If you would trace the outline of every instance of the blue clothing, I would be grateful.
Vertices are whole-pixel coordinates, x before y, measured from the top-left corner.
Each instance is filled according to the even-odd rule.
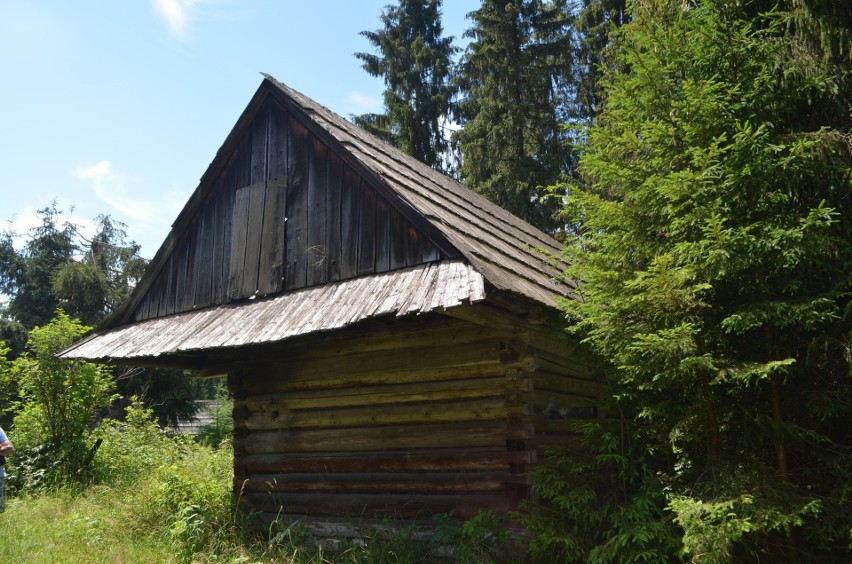
[[[6,480],[5,466],[0,466],[0,513],[5,512],[5,478]],[[7,436],[2,428],[0,428],[0,443],[7,441]]]
[[[0,428],[0,443],[4,442],[7,440],[7,436],[2,428]],[[5,466],[0,466],[0,478],[5,478]]]

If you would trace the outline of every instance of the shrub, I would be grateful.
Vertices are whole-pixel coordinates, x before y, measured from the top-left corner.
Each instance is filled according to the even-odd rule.
[[[94,454],[94,447],[90,431],[99,412],[113,401],[113,382],[107,371],[93,364],[74,360],[60,360],[55,355],[90,329],[58,310],[53,320],[43,327],[36,327],[30,333],[27,353],[6,365],[7,377],[16,382],[20,397],[10,434],[14,439],[18,455],[16,463],[17,477],[27,479],[29,487],[63,483],[68,481],[85,482],[88,478],[88,470]],[[11,486],[20,485],[20,480],[12,480]]]
[[[94,477],[97,483],[113,485],[126,485],[137,481],[154,468],[171,464],[180,458],[180,444],[167,435],[157,424],[152,410],[145,407],[137,397],[133,397],[127,407],[124,421],[112,419],[104,420],[93,433],[94,438],[101,444],[94,458],[93,469]]]

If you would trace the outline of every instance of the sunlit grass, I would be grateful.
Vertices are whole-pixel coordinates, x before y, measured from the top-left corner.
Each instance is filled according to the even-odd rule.
[[[6,512],[0,518],[0,559],[7,562],[53,563],[68,562],[173,562],[171,546],[153,536],[140,536],[126,523],[128,515],[120,492],[107,488],[94,488],[79,495],[75,495],[60,491],[20,497],[8,501]]]
[[[0,562],[43,563],[140,563],[227,562],[300,564],[353,563],[430,563],[438,561],[475,563],[491,561],[491,551],[476,540],[491,532],[487,521],[471,520],[473,534],[466,536],[448,514],[440,523],[440,535],[416,540],[405,527],[392,527],[396,532],[370,531],[364,542],[341,540],[335,550],[325,550],[304,527],[272,527],[262,532],[251,526],[251,517],[234,507],[232,496],[232,445],[227,441],[216,448],[197,443],[186,437],[170,438],[157,427],[148,411],[131,405],[125,422],[104,422],[96,434],[103,442],[93,461],[90,480],[84,485],[71,481],[47,486],[24,478],[33,473],[25,467],[26,457],[18,456],[8,468],[14,477],[5,513],[0,515]]]

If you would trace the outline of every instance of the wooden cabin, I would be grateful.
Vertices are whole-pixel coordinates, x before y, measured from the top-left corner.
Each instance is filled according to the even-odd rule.
[[[503,514],[531,495],[529,472],[546,446],[564,443],[569,420],[595,416],[596,374],[564,336],[557,300],[570,295],[573,285],[561,279],[560,246],[554,239],[272,78],[266,77],[208,168],[128,302],[90,336],[63,352],[61,356],[114,364],[182,367],[204,376],[225,374],[235,400],[234,492],[242,505],[270,519],[286,515],[320,526],[388,518],[415,520],[450,511],[465,519],[484,509]]]

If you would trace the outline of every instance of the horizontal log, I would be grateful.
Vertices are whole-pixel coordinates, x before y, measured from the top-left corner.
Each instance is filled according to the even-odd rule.
[[[488,510],[501,515],[516,508],[518,502],[501,496],[491,495],[439,495],[391,494],[274,494],[255,492],[246,492],[239,499],[240,503],[252,510],[285,514],[373,517],[400,518],[424,518],[453,511],[455,516],[464,519],[474,516],[481,510]]]
[[[357,353],[342,356],[292,361],[283,357],[275,367],[258,367],[251,371],[244,371],[237,374],[242,388],[246,394],[293,389],[293,383],[323,379],[335,379],[345,376],[350,381],[359,382],[354,377],[361,375],[373,375],[385,373],[427,372],[434,369],[489,365],[499,371],[499,357],[500,348],[498,340],[487,340],[445,347],[432,347],[413,350],[392,350],[379,353],[375,352]],[[330,387],[327,383],[321,387]]]
[[[444,322],[425,327],[417,323],[395,323],[385,330],[373,335],[364,336],[360,334],[343,339],[335,336],[347,334],[346,330],[336,332],[334,337],[326,341],[314,340],[309,344],[292,346],[287,349],[287,357],[293,361],[342,356],[358,353],[380,352],[384,351],[441,347],[450,347],[473,342],[491,340],[499,340],[524,337],[517,335],[517,327],[512,331],[485,326],[459,322],[447,323],[445,317]],[[422,315],[416,319],[423,319]]]
[[[341,388],[290,391],[285,393],[271,393],[252,395],[235,399],[235,409],[245,408],[249,414],[262,412],[271,413],[284,410],[315,409],[344,407],[369,406],[415,402],[430,402],[468,398],[482,398],[503,396],[505,390],[527,390],[528,382],[522,379],[509,379],[501,377],[468,378],[449,381],[429,382],[420,382],[413,384],[364,385]]]
[[[543,351],[538,351],[537,355],[538,365],[538,370],[556,374],[561,374],[587,380],[597,380],[597,372],[591,367],[569,358],[556,355]]]
[[[242,465],[247,473],[300,472],[321,472],[325,473],[348,472],[432,472],[439,471],[476,472],[504,470],[511,464],[521,465],[531,463],[530,452],[506,452],[505,446],[493,448],[467,448],[462,451],[449,449],[443,449],[404,451],[378,451],[322,453],[308,455],[298,454],[255,454],[237,458],[237,465]]]
[[[433,448],[454,448],[500,446],[507,440],[527,437],[530,431],[525,427],[509,429],[503,421],[490,422],[429,424],[425,425],[398,425],[361,428],[319,429],[275,431],[255,431],[242,438],[238,432],[235,441],[235,448],[244,448],[246,454],[337,451],[354,451],[390,449]]]
[[[254,409],[240,424],[251,430],[296,429],[335,427],[356,427],[360,426],[465,421],[484,421],[505,419],[511,410],[519,410],[520,408],[507,408],[503,397],[493,398],[424,403],[369,406],[353,408],[340,408],[317,410],[296,410],[274,404],[262,409]]]
[[[335,493],[399,493],[422,494],[484,494],[503,495],[507,484],[529,484],[531,480],[525,475],[516,476],[506,471],[501,472],[486,472],[380,473],[376,472],[343,474],[339,473],[324,474],[302,473],[253,474],[240,484],[244,491],[308,493],[314,492]]]
[[[561,356],[573,356],[578,347],[578,343],[570,338],[565,332],[559,332],[542,328],[535,327],[530,330],[530,345],[538,350]]]
[[[602,390],[602,386],[597,382],[565,375],[537,371],[531,375],[535,392],[540,395],[544,392],[549,391],[578,396],[587,397],[593,399],[597,398]]]
[[[306,390],[312,390],[369,385],[382,385],[439,381],[447,381],[468,378],[491,377],[502,377],[506,368],[496,362],[477,365],[436,367],[427,365],[396,370],[382,370],[367,374],[342,372],[338,373],[327,373],[309,378],[289,378],[285,379],[271,376],[264,386],[256,382],[245,386],[245,394],[275,393]]]

